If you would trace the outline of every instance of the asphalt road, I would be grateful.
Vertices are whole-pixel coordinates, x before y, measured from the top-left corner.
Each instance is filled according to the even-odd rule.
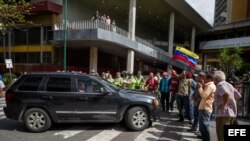
[[[169,113],[162,113],[160,121],[153,124],[153,126],[143,131],[137,132],[129,132],[123,124],[61,124],[56,124],[52,126],[50,130],[42,133],[31,133],[26,130],[22,123],[7,119],[4,115],[2,108],[5,104],[4,98],[0,98],[0,141],[57,141],[61,140],[70,141],[128,141],[154,141],[158,140],[167,141],[167,140],[172,141],[178,140],[187,141],[198,141],[195,134],[186,130],[190,128],[190,126],[187,121],[183,123],[177,122],[177,112]],[[214,122],[211,122],[211,135],[212,141],[216,141],[216,138]]]

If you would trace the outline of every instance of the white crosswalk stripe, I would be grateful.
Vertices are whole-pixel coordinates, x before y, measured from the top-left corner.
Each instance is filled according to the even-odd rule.
[[[82,132],[89,127],[86,127],[82,128],[78,126],[75,126],[69,129],[54,133],[55,136],[59,136],[59,135],[63,136],[63,139],[66,139],[74,136]]]
[[[5,117],[3,110],[3,107],[6,106],[5,99],[6,98],[2,97],[0,99],[0,119],[6,118]]]
[[[165,128],[167,125],[167,123],[163,123],[165,124],[161,123],[157,122],[158,123],[154,123],[153,126],[153,127],[145,129],[142,133],[138,136],[137,137],[134,141],[139,141],[151,139],[149,140],[153,141],[157,141],[160,137],[162,133],[163,133]],[[152,134],[153,131],[156,134]]]
[[[88,141],[101,141],[99,140],[105,141],[109,141],[111,140],[117,136],[122,133],[122,129],[120,129],[120,128],[116,126],[110,129],[105,130],[101,132],[87,140]]]

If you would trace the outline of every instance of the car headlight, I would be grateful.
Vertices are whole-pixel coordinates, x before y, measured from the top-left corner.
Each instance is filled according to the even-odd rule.
[[[156,99],[153,100],[153,105],[156,106],[158,106],[159,105],[159,101]]]

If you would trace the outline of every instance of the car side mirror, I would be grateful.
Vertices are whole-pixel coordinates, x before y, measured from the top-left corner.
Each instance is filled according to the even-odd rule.
[[[102,94],[109,94],[111,92],[105,87],[101,87],[103,88],[100,88]]]

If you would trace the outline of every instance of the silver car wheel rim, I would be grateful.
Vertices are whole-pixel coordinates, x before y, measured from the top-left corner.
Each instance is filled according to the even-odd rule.
[[[28,122],[27,120],[29,127],[30,127],[34,129],[44,128],[42,127],[44,127],[46,122],[45,119],[44,115],[38,112],[35,112],[31,113],[28,117]]]
[[[147,121],[147,116],[145,112],[143,111],[137,111],[134,115],[132,119],[132,121],[135,127],[136,126],[138,128],[140,128],[144,126],[145,126],[145,125]]]

